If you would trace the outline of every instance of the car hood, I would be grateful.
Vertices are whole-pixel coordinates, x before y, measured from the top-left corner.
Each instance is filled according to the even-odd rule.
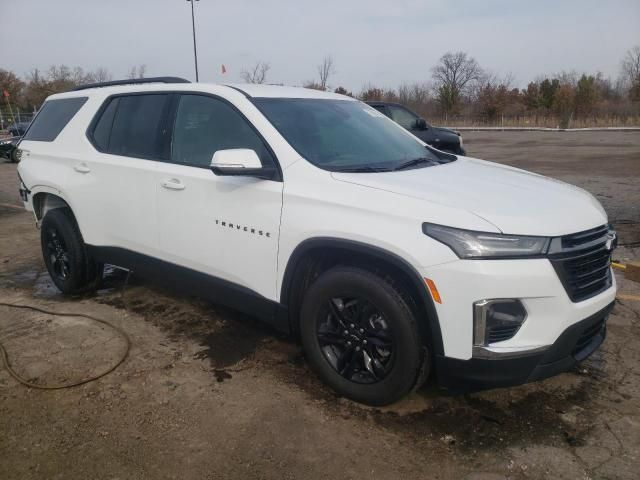
[[[607,223],[607,216],[599,202],[587,191],[560,181],[511,167],[466,157],[459,157],[456,161],[442,165],[395,172],[365,173],[332,173],[334,179],[424,200],[431,203],[469,211],[489,222],[504,233],[529,235],[558,236],[590,229]],[[427,209],[424,220],[429,221]]]
[[[448,134],[453,135],[457,137],[460,135],[454,130],[442,127],[433,127],[432,125],[431,129],[440,134]]]

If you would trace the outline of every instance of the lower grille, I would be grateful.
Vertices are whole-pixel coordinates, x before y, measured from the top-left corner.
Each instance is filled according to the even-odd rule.
[[[608,229],[604,228],[589,230],[587,235],[583,232],[561,238],[565,251],[550,255],[550,260],[556,271],[568,295],[573,302],[580,302],[596,295],[609,288],[612,284],[612,279],[610,265],[611,248],[608,244]],[[590,239],[588,243],[583,246],[581,241],[586,238]]]
[[[515,325],[495,326],[490,329],[488,333],[488,343],[491,344],[507,340],[513,337],[517,332],[521,325],[520,323]]]
[[[596,336],[600,334],[604,334],[605,328],[605,317],[603,319],[592,325],[583,332],[579,338],[571,354],[575,357],[579,357],[581,353],[592,341]]]

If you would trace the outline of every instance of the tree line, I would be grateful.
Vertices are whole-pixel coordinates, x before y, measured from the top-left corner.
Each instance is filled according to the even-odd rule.
[[[381,100],[397,102],[405,105],[427,118],[448,124],[472,123],[502,124],[515,118],[532,126],[558,126],[565,128],[577,124],[583,126],[609,124],[640,125],[640,45],[628,50],[622,58],[618,78],[607,78],[601,73],[589,73],[565,72],[533,79],[522,89],[515,87],[512,75],[499,76],[483,68],[475,59],[464,52],[449,52],[443,55],[432,68],[430,77],[423,82],[402,84],[396,88],[382,88],[373,84],[364,85],[356,94],[342,86],[330,87],[332,78],[336,73],[335,62],[330,55],[325,56],[317,67],[317,78],[302,83],[304,87],[322,90],[330,90],[366,101]],[[47,96],[81,84],[112,80],[111,74],[104,68],[91,71],[61,65],[51,67],[45,71],[34,69],[24,79],[9,71],[0,69],[0,91],[10,94],[2,103],[9,101],[24,112],[36,111]],[[267,83],[271,65],[265,61],[259,61],[240,72],[243,80],[250,83]],[[130,68],[128,78],[143,78],[146,72],[144,64]]]

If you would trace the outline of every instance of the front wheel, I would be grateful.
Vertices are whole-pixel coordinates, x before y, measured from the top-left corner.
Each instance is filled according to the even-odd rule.
[[[10,153],[9,156],[11,163],[18,163],[19,161],[18,150],[17,148],[13,148]]]
[[[407,394],[421,377],[424,354],[415,318],[400,289],[385,279],[366,270],[352,267],[335,267],[322,274],[306,293],[301,310],[301,337],[304,350],[312,367],[322,379],[338,393],[354,400],[371,405],[386,405],[398,400]]]
[[[52,280],[59,290],[66,294],[77,294],[86,293],[96,289],[102,277],[103,266],[95,262],[88,256],[83,239],[81,235],[76,222],[71,213],[65,209],[59,208],[48,211],[41,223],[41,244],[44,261]]]

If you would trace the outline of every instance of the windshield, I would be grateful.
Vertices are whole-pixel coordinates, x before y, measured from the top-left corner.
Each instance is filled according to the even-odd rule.
[[[257,98],[252,101],[271,122],[299,154],[318,167],[333,171],[356,171],[371,172],[428,166],[451,161],[450,157],[441,158],[374,108],[360,102],[344,100],[278,98]]]

